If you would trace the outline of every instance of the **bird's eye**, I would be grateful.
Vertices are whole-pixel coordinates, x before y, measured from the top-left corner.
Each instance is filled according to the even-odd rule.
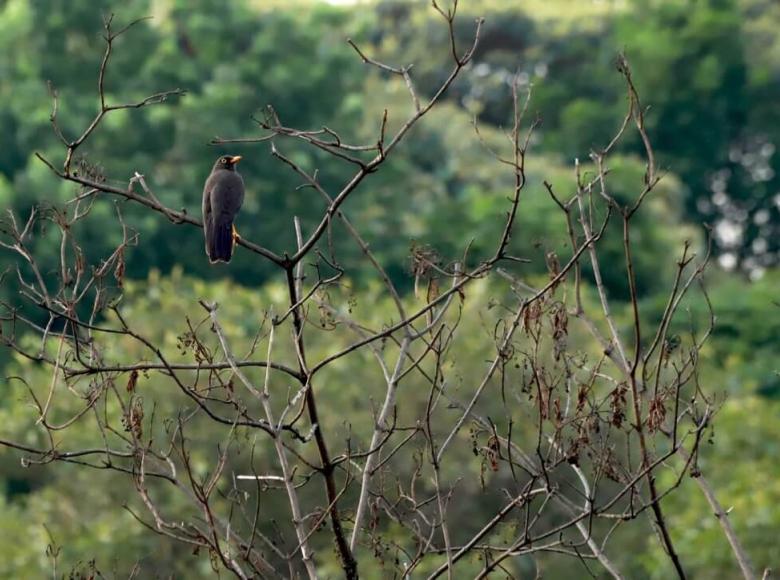
[[[227,163],[227,159],[226,158],[222,158],[221,161],[222,164],[226,164]]]

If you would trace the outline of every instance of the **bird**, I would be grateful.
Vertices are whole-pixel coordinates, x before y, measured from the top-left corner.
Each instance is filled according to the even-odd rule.
[[[243,202],[245,191],[243,179],[237,171],[236,166],[243,157],[237,156],[223,155],[217,159],[204,186],[202,206],[206,253],[211,263],[223,262],[227,263],[231,260],[238,233],[233,222]]]

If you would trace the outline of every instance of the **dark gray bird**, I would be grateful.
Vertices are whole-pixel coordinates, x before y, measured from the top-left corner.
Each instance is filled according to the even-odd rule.
[[[242,204],[245,192],[243,180],[236,170],[236,164],[241,160],[241,156],[222,156],[216,161],[204,187],[202,207],[204,232],[205,236],[205,249],[211,263],[220,262],[230,262],[236,239],[238,235],[234,225],[234,220]]]

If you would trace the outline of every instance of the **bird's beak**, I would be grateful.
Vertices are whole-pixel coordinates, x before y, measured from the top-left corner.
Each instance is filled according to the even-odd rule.
[[[242,156],[232,156],[230,160],[232,164],[237,164],[242,158]]]

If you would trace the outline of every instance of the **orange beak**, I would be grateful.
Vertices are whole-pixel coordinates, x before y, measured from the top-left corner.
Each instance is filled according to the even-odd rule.
[[[233,164],[237,164],[242,158],[242,156],[234,156],[230,158],[231,163]]]

